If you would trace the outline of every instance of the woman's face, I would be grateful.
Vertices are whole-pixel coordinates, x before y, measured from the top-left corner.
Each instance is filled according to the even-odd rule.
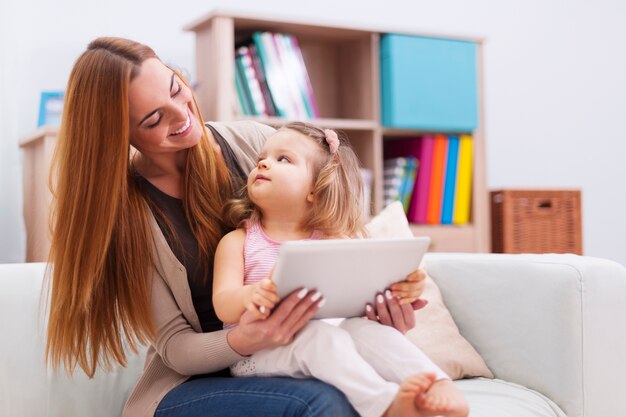
[[[202,134],[202,129],[194,107],[191,91],[171,70],[154,57],[144,61],[137,76],[131,82],[129,88],[130,136],[131,144],[144,154],[149,155],[171,153],[192,147],[199,142]]]

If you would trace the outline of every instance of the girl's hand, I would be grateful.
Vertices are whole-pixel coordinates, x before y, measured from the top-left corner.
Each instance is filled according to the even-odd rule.
[[[425,284],[426,272],[421,268],[416,271],[408,275],[405,281],[401,281],[391,285],[390,289],[391,291],[391,295],[398,298],[400,305],[404,305],[412,303],[418,299],[422,294],[425,288]]]
[[[277,287],[271,279],[266,278],[258,282],[247,286],[247,291],[244,300],[244,305],[248,311],[252,313],[257,319],[263,319],[267,317],[276,304],[280,301],[280,297],[276,294]]]
[[[424,307],[427,303],[427,300],[419,299],[425,288],[425,283],[426,273],[423,269],[419,269],[409,275],[406,280],[393,284],[384,294],[378,294],[373,304],[366,304],[366,314],[367,318],[395,328],[403,334],[415,327],[414,311]]]
[[[244,312],[238,326],[229,332],[227,338],[231,348],[241,355],[246,356],[260,350],[288,344],[292,341],[295,334],[304,327],[318,310],[324,299],[319,292],[315,291],[310,292],[306,289],[301,289],[293,292],[279,304],[269,317],[265,319],[259,319],[249,311]]]

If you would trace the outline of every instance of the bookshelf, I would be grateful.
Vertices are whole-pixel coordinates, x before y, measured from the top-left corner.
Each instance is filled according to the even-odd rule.
[[[49,172],[58,133],[58,127],[45,126],[38,129],[31,134],[22,138],[19,143],[24,155],[23,162],[23,213],[26,231],[26,262],[47,262],[50,247],[49,208],[52,201],[52,196],[49,186]]]
[[[476,46],[478,127],[470,132],[473,138],[473,169],[470,223],[462,226],[448,225],[410,225],[414,234],[430,236],[432,240],[431,250],[450,252],[488,252],[490,248],[489,211],[485,166],[482,54],[483,40],[475,37],[463,37],[377,27],[363,27],[338,25],[328,22],[218,10],[201,17],[185,26],[185,30],[196,33],[196,73],[199,84],[197,95],[205,120],[226,120],[249,119],[275,126],[280,126],[290,120],[278,117],[242,116],[235,111],[238,98],[234,86],[234,52],[237,45],[257,31],[293,34],[298,40],[321,116],[312,122],[324,127],[342,130],[348,135],[364,167],[373,171],[371,208],[374,215],[383,209],[383,145],[386,140],[419,136],[431,133],[459,133],[455,132],[429,132],[417,129],[391,128],[383,125],[381,111],[380,39],[383,34],[392,33],[473,42]]]

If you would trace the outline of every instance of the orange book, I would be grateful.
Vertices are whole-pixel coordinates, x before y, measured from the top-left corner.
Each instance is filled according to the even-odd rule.
[[[435,135],[434,139],[431,170],[427,216],[426,220],[428,224],[441,224],[443,189],[448,145],[449,139],[444,135]]]

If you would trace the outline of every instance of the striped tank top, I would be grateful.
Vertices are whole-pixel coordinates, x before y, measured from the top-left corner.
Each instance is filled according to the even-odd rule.
[[[265,232],[260,223],[247,221],[246,224],[246,237],[244,243],[243,253],[244,259],[244,285],[252,284],[268,277],[278,257],[281,242],[271,239]],[[321,234],[317,231],[313,231],[309,239],[313,240],[321,238]],[[236,324],[225,324],[224,328],[231,328],[236,326]]]

